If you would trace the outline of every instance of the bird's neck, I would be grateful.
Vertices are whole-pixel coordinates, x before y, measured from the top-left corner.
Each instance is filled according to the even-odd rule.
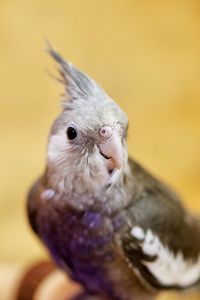
[[[50,167],[47,168],[46,174],[48,186],[56,192],[62,195],[62,199],[67,202],[71,206],[76,209],[80,210],[84,210],[90,208],[104,211],[106,213],[111,213],[124,207],[129,203],[132,196],[132,177],[130,168],[128,162],[125,167],[117,174],[114,174],[116,177],[111,183],[107,184],[100,188],[96,187],[96,190],[93,189],[89,190],[84,188],[80,189],[80,184],[76,178],[69,174],[67,176],[61,172]],[[91,186],[91,180],[86,181],[87,186]]]

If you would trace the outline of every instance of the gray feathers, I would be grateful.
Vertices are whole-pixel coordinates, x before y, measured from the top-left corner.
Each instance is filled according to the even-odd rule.
[[[100,93],[104,95],[105,97],[105,94],[101,87],[92,79],[85,74],[83,73],[79,70],[71,63],[66,61],[48,42],[47,45],[47,51],[59,65],[59,71],[62,78],[62,82],[64,83],[68,98],[67,100],[71,100],[80,99],[87,100],[91,99]]]

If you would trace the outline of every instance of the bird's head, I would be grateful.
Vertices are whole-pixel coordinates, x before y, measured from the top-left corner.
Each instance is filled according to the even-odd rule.
[[[92,194],[107,186],[112,185],[117,179],[127,164],[127,151],[126,138],[128,122],[126,115],[120,108],[104,91],[95,81],[84,74],[71,64],[65,61],[53,48],[49,47],[48,51],[59,65],[59,70],[61,75],[61,79],[65,86],[65,92],[62,103],[62,111],[53,124],[49,137],[47,152],[47,161],[50,177],[53,185],[62,190],[68,193],[73,192],[80,194],[88,193]]]

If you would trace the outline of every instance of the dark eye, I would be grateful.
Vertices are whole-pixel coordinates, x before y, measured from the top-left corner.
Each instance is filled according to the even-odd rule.
[[[69,140],[74,140],[77,136],[77,132],[74,127],[69,126],[67,129],[66,133]]]

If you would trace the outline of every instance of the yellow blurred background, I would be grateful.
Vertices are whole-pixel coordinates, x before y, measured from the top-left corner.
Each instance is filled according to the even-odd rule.
[[[185,205],[194,212],[200,212],[200,83],[200,2],[196,0],[170,0],[166,1],[146,0],[141,1],[131,0],[93,0],[75,1],[65,0],[58,1],[42,0],[0,0],[0,7],[0,164],[1,168],[0,177],[0,263],[24,265],[41,257],[46,257],[46,252],[28,227],[25,210],[26,193],[35,178],[43,171],[45,164],[45,151],[48,132],[52,121],[60,110],[60,95],[62,88],[47,75],[47,68],[56,74],[56,69],[54,64],[45,52],[44,38],[47,37],[54,46],[68,59],[99,82],[127,113],[130,121],[129,140],[129,152],[155,174],[169,183],[183,196]],[[165,295],[165,299],[181,299],[171,295]],[[187,299],[198,299],[194,298],[186,296]]]

